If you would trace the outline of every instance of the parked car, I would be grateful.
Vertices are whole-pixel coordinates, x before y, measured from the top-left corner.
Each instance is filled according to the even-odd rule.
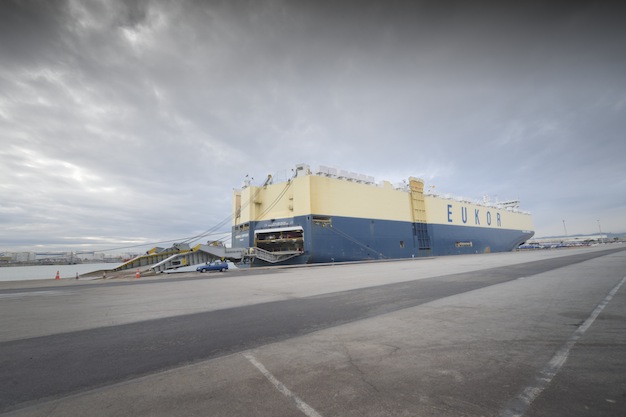
[[[208,263],[201,265],[196,268],[197,271],[203,273],[209,271],[218,270],[221,272],[228,269],[228,263],[226,262],[220,261],[217,261]]]

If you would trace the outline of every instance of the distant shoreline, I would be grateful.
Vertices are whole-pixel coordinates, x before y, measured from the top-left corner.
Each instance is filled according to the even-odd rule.
[[[57,262],[21,262],[1,263],[0,267],[11,267],[34,266],[54,266],[56,265],[61,266],[80,265],[101,264],[106,263],[115,264],[119,264],[123,261],[116,259],[112,261],[107,261],[99,260],[95,261],[79,262]]]

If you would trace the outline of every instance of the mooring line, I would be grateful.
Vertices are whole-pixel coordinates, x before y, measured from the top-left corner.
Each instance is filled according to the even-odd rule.
[[[289,399],[294,402],[298,409],[304,413],[307,417],[322,417],[320,414],[294,394],[283,384],[277,379],[259,362],[256,359],[252,354],[246,352],[242,355],[263,374],[272,384],[275,388]]]
[[[532,403],[543,391],[547,387],[566,361],[572,348],[593,323],[620,288],[626,281],[625,276],[608,294],[596,307],[588,318],[582,323],[539,373],[535,378],[534,383],[528,386],[511,402],[509,406],[501,415],[503,417],[522,417],[526,412]]]

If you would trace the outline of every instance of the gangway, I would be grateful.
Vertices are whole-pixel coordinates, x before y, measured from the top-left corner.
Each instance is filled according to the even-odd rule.
[[[258,247],[246,248],[229,248],[218,242],[210,242],[206,244],[199,244],[192,248],[185,244],[176,244],[167,249],[154,248],[144,254],[132,259],[113,269],[115,271],[138,269],[145,271],[161,272],[172,269],[201,264],[221,259],[235,262],[244,260],[244,262],[251,261],[256,258],[271,264],[278,263],[303,254],[303,251],[299,250],[268,251]]]
[[[115,271],[119,271],[133,269],[140,269],[147,270],[150,268],[145,268],[160,262],[176,254],[188,252],[191,250],[188,244],[175,244],[170,248],[166,249],[157,247],[151,249],[144,254],[136,257],[127,261],[112,270]]]
[[[252,247],[245,256],[252,258],[255,257],[266,262],[271,263],[276,263],[281,262],[303,254],[302,250],[296,250],[274,251],[274,252],[265,250],[257,247]]]
[[[192,248],[185,244],[175,244],[170,248],[166,249],[158,248],[154,248],[144,254],[132,259],[113,269],[115,271],[119,271],[133,269],[152,270],[156,272],[162,272],[169,269],[205,263],[218,259],[237,261],[241,260],[246,249],[238,248],[228,248],[217,242],[211,242],[207,244],[199,244]]]
[[[180,267],[202,264],[219,259],[225,260],[238,261],[242,259],[244,255],[245,249],[237,248],[233,249],[222,246],[204,245],[200,244],[187,252],[175,254],[151,266],[149,269],[158,272],[162,272],[166,270],[173,269]]]

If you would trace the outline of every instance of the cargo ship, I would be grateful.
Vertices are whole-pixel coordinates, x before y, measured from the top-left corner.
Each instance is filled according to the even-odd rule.
[[[323,166],[313,173],[308,164],[299,164],[290,179],[275,183],[270,175],[260,187],[247,182],[242,189],[234,189],[233,202],[232,248],[245,249],[254,265],[322,263],[483,253],[512,251],[534,235],[532,217],[529,213],[519,210],[519,201],[512,201],[491,204],[487,200],[481,203],[424,192],[424,181],[412,176],[403,186],[394,186],[385,180],[377,184],[372,177]]]

